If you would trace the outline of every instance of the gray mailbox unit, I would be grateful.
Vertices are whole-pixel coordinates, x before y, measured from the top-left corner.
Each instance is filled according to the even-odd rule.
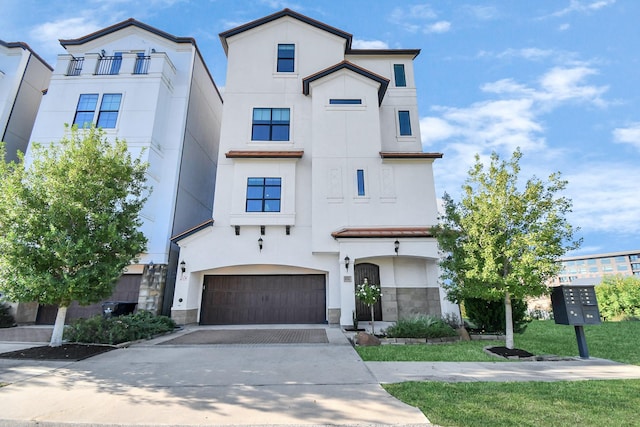
[[[552,288],[551,298],[555,322],[557,324],[574,325],[580,356],[583,358],[589,358],[585,335],[583,325],[592,325],[601,323],[600,316],[595,293],[595,287],[592,285],[564,285]]]

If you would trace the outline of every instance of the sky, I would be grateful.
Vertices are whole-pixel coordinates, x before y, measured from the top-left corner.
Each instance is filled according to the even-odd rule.
[[[217,34],[286,7],[352,34],[354,48],[422,49],[414,63],[423,151],[443,153],[444,157],[433,164],[438,198],[446,192],[459,202],[462,187],[477,154],[487,164],[492,151],[507,161],[518,146],[523,153],[520,176],[525,180],[534,176],[542,180],[557,171],[569,182],[564,195],[572,199],[574,208],[568,217],[571,224],[579,229],[575,237],[583,239],[581,248],[568,255],[640,250],[640,24],[640,0],[440,0],[424,1],[341,0],[290,0],[0,0],[0,40],[25,42],[54,67],[57,55],[64,52],[57,39],[77,38],[131,17],[176,36],[194,38],[218,87],[225,89],[226,59]]]

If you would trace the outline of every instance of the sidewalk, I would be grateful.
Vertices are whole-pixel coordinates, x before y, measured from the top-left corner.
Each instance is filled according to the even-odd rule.
[[[406,381],[542,381],[640,378],[640,366],[626,365],[599,359],[533,362],[362,362],[339,328],[303,325],[324,329],[329,342],[324,344],[172,344],[168,341],[205,328],[197,327],[113,351],[79,362],[25,361],[0,359],[0,383],[10,384],[0,388],[0,426],[60,426],[70,422],[75,426],[220,426],[229,425],[366,426],[383,425],[429,426],[428,420],[419,410],[399,402],[384,391],[379,384]],[[46,343],[0,342],[0,352]],[[243,327],[231,327],[241,332]]]

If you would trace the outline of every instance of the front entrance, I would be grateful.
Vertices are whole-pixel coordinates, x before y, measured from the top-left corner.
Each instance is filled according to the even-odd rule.
[[[204,278],[200,320],[201,325],[222,324],[299,324],[322,323],[326,322],[326,288],[324,275],[237,275],[231,276],[211,275]]]
[[[380,285],[380,281],[379,266],[369,263],[361,263],[355,265],[354,271],[355,281],[354,287],[363,283],[365,278],[367,278],[369,283],[374,283],[379,289]],[[371,321],[371,312],[370,307],[356,298],[356,316],[358,321]],[[382,321],[382,307],[381,300],[378,300],[376,304],[374,304],[374,321]]]

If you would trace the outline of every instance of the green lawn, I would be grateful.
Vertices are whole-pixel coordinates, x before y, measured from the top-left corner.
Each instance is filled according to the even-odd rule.
[[[462,427],[483,426],[621,426],[640,427],[640,380],[594,380],[589,381],[529,382],[509,382],[503,383],[485,382],[457,383],[435,382],[411,382],[383,385],[389,393],[405,403],[420,408],[433,424]],[[434,345],[392,345],[356,348],[363,360],[382,361],[495,361],[501,360],[484,354],[482,347],[492,345],[504,345],[504,341],[474,341]],[[640,322],[610,322],[584,328],[591,357],[608,359],[640,366],[639,342],[640,332]],[[550,354],[561,356],[579,356],[574,328],[566,325],[557,325],[552,321],[533,321],[525,332],[515,336],[515,347],[526,350],[537,355]]]
[[[427,382],[410,382],[383,386],[389,393],[406,403],[417,407],[423,411],[431,423],[444,426],[470,427],[477,426],[517,426],[522,427],[556,426],[607,427],[640,426],[640,380],[601,380],[593,381],[531,382],[491,383],[487,382],[461,383]]]
[[[376,347],[358,347],[357,351],[364,360],[371,361],[493,361],[500,360],[485,354],[481,349],[485,346],[504,346],[504,341],[472,341],[448,344],[428,345],[388,345]],[[585,332],[589,353],[591,357],[608,359],[630,364],[640,365],[640,346],[638,339],[640,335],[640,322],[606,322],[600,325],[586,326]],[[537,355],[553,354],[560,356],[579,356],[574,326],[557,325],[552,321],[535,321],[530,323],[524,333],[515,335],[515,347],[525,350]]]

